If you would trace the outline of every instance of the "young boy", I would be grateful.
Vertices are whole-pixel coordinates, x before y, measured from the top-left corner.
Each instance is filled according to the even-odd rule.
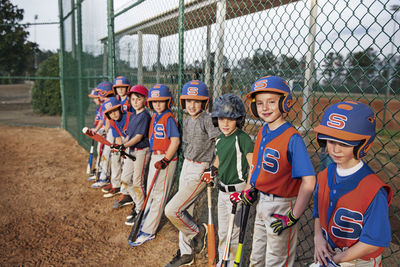
[[[129,148],[129,154],[136,157],[136,161],[125,160],[122,170],[121,179],[121,198],[114,203],[113,208],[118,208],[127,205],[133,198],[134,205],[130,214],[127,218],[126,225],[133,225],[136,216],[143,204],[145,192],[144,183],[144,179],[146,170],[150,157],[148,133],[151,117],[145,108],[148,91],[146,87],[142,85],[136,85],[131,88],[127,94],[129,98],[130,106],[136,111],[130,117],[129,124],[126,133],[127,137],[122,140],[122,145],[121,149]]]
[[[307,207],[315,186],[315,173],[304,142],[296,129],[284,119],[283,114],[289,112],[292,102],[291,92],[286,82],[282,78],[275,76],[266,76],[256,81],[252,86],[251,91],[247,96],[250,101],[250,109],[255,118],[261,118],[266,124],[260,129],[255,143],[249,179],[246,189],[241,195],[241,200],[247,204],[254,203],[256,196],[252,187],[260,192],[260,198],[256,208],[256,215],[254,227],[252,250],[250,258],[250,266],[293,266],[295,258],[295,252],[297,240],[297,228],[295,224]]]
[[[150,240],[154,239],[166,202],[167,197],[171,186],[177,162],[177,157],[176,153],[180,143],[180,136],[176,122],[170,109],[173,101],[171,92],[167,86],[162,84],[156,84],[149,90],[148,107],[155,112],[150,123],[149,136],[150,148],[152,152],[151,156],[147,181],[147,188],[146,192],[148,192],[156,171],[159,170],[158,176],[153,188],[147,204],[140,232],[138,234],[136,241],[129,244],[133,246],[138,246]]]
[[[93,88],[91,92],[88,96],[88,97],[92,99],[96,106],[95,115],[94,117],[93,128],[90,129],[93,131],[100,122],[101,120],[100,116],[101,108],[101,103],[99,93],[100,89],[96,88]],[[100,161],[100,157],[97,157],[96,161],[95,168],[89,175],[88,181],[92,181],[96,180],[97,176],[96,175],[96,171],[99,167]],[[99,156],[100,146],[100,142],[97,146],[97,152]]]
[[[211,117],[214,125],[219,127],[222,134],[218,136],[216,143],[216,158],[211,169],[204,172],[202,179],[207,183],[211,182],[214,176],[218,176],[218,232],[219,241],[218,248],[219,260],[218,267],[222,262],[226,245],[226,241],[228,233],[230,215],[232,211],[232,204],[230,200],[230,194],[236,192],[240,192],[245,189],[247,178],[249,165],[251,162],[253,147],[253,143],[249,135],[240,129],[244,126],[246,113],[244,104],[238,96],[231,94],[226,94],[219,97],[214,104]],[[231,237],[228,261],[228,266],[233,266],[235,254],[238,244],[240,225],[240,216],[235,216],[234,225]],[[239,202],[236,210],[236,214],[241,214],[241,206]]]
[[[382,266],[382,250],[391,243],[391,233],[388,210],[393,194],[390,186],[384,184],[368,165],[361,160],[370,148],[375,137],[375,127],[376,123],[374,112],[366,105],[360,102],[346,101],[332,105],[325,111],[320,125],[315,128],[319,145],[326,148],[334,163],[330,164],[327,168],[318,174],[316,191],[314,197],[314,208],[313,215],[315,219],[315,229],[314,242],[315,246],[314,261],[321,265],[338,266],[337,264],[347,263],[342,266]]]
[[[125,112],[129,111],[130,105],[129,100],[127,96],[127,93],[130,87],[130,82],[126,77],[122,76],[119,76],[113,80],[113,90],[116,97],[120,102],[124,111]]]
[[[168,265],[170,267],[175,266],[188,265],[194,262],[195,253],[200,253],[190,246],[190,242],[195,236],[199,236],[199,240],[203,241],[199,248],[204,248],[204,240],[206,236],[206,227],[202,224],[198,225],[193,220],[194,202],[206,186],[201,180],[201,176],[204,170],[209,167],[214,157],[215,143],[215,139],[219,134],[218,128],[214,127],[210,115],[206,113],[209,99],[209,95],[207,86],[202,81],[194,80],[185,84],[182,89],[182,94],[180,98],[181,107],[186,110],[190,117],[183,121],[183,126],[184,160],[180,176],[178,191],[165,207],[165,214],[174,226],[179,230],[179,248],[176,255]]]

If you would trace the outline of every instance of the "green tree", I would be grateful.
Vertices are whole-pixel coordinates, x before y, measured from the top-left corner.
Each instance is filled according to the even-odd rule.
[[[33,71],[34,54],[38,49],[37,43],[27,41],[29,33],[26,30],[26,26],[18,24],[23,18],[24,10],[19,8],[15,5],[12,4],[10,0],[0,0],[0,75],[7,75],[16,76],[23,75],[29,72]]]
[[[34,111],[39,113],[51,115],[58,115],[62,113],[61,101],[60,88],[60,84],[58,79],[48,79],[44,80],[37,80],[33,88],[32,95],[32,104]],[[59,74],[59,57],[57,53],[53,55],[41,63],[37,72],[36,75],[44,77],[45,76],[57,77]]]
[[[343,56],[338,52],[330,52],[323,60],[323,65],[322,65],[324,69],[322,73],[323,77],[324,77],[323,84],[326,85],[338,85],[342,80],[341,78],[343,66]]]

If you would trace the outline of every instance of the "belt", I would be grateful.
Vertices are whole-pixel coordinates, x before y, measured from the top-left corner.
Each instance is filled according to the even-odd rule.
[[[188,159],[185,160],[188,160],[190,162],[201,164],[203,163],[201,162]]]
[[[235,192],[242,191],[244,188],[243,184],[229,185],[225,185],[220,182],[218,182],[218,189],[223,192]]]
[[[261,191],[259,192],[262,193],[264,195],[268,196],[272,196],[276,198],[283,198],[274,194],[266,193],[265,193]]]

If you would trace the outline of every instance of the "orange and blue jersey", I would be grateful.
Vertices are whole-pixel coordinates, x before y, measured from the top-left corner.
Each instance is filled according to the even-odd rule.
[[[171,141],[170,140],[171,137],[180,137],[179,131],[174,117],[172,113],[169,109],[167,109],[160,114],[157,113],[153,115],[150,125],[149,130],[149,137],[150,147],[152,151],[160,151],[165,152],[167,151]]]
[[[391,232],[388,211],[388,207],[392,199],[392,191],[390,187],[382,182],[376,174],[365,164],[357,171],[350,175],[343,177],[339,176],[336,171],[336,164],[332,163],[324,170],[317,175],[317,186],[314,197],[314,207],[313,216],[320,219],[320,223],[324,236],[328,241],[332,248],[339,248],[350,247],[360,241],[364,243],[380,247],[378,250],[368,255],[361,257],[365,261],[378,256],[382,253],[384,247],[389,246],[391,239]]]
[[[297,196],[301,183],[301,177],[315,175],[313,167],[303,140],[298,132],[289,122],[285,123],[273,131],[269,129],[267,124],[259,130],[254,149],[251,170],[250,184],[261,192],[268,194],[272,194],[281,197],[293,197]]]
[[[102,116],[102,105],[98,105],[96,108],[94,123],[93,124],[95,128],[98,125],[99,121],[103,120],[102,119],[101,114]]]
[[[133,113],[127,112],[125,112],[120,115],[122,115],[120,120],[115,121],[110,119],[110,123],[113,136],[114,137],[124,137],[124,139],[127,135],[127,131],[129,124],[130,118],[132,114]]]

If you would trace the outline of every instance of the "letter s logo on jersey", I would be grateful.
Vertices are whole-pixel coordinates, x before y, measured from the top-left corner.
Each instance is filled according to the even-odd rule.
[[[338,238],[352,240],[358,240],[361,234],[362,228],[363,215],[359,212],[350,210],[345,208],[340,208],[335,212],[333,220],[333,224],[330,229],[333,235]]]
[[[165,139],[165,132],[163,124],[156,124],[154,128],[154,137],[158,139]]]
[[[343,129],[345,126],[345,122],[347,121],[347,117],[341,114],[333,113],[329,115],[329,119],[327,122],[327,126],[337,129]]]
[[[187,94],[193,96],[198,95],[198,88],[194,87],[189,87],[187,90]]]
[[[270,148],[267,148],[264,150],[262,167],[265,171],[275,174],[279,169],[279,164],[278,159],[280,159],[280,156],[279,151]]]

